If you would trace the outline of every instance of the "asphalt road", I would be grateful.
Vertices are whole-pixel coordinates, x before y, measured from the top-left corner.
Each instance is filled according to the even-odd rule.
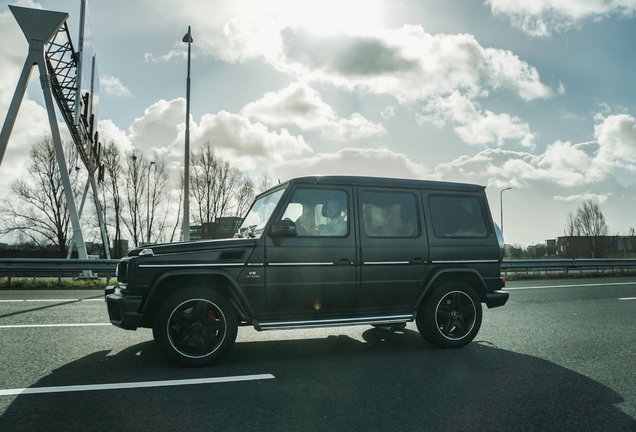
[[[459,350],[437,350],[423,341],[412,323],[402,332],[391,333],[364,326],[263,332],[241,327],[237,342],[229,356],[216,366],[202,369],[180,369],[169,364],[155,347],[150,330],[124,331],[109,325],[101,291],[0,291],[0,431],[74,430],[313,431],[636,431],[636,277],[520,281],[507,283],[512,296],[505,307],[484,311],[483,327],[474,342]]]

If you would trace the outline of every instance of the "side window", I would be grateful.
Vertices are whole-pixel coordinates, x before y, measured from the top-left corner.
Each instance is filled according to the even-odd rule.
[[[415,195],[408,193],[364,192],[362,196],[363,214],[363,225],[366,236],[371,237],[415,237],[419,236],[419,230],[417,206]]]
[[[348,233],[348,216],[349,202],[347,193],[341,190],[319,189],[308,189],[302,188],[295,191],[282,217],[283,220],[287,219],[295,222],[299,237],[314,236],[346,237]]]
[[[479,199],[475,197],[447,196],[430,195],[428,200],[435,236],[439,238],[452,238],[456,237],[469,238],[482,238],[487,237],[487,231],[482,210]]]

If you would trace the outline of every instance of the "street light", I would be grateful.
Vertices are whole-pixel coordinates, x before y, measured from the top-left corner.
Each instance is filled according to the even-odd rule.
[[[150,225],[150,168],[154,165],[155,165],[155,169],[156,171],[156,166],[154,160],[149,163],[148,169],[147,194],[147,243],[150,243],[150,230],[151,232]]]
[[[501,217],[500,221],[501,225],[501,230],[503,236],[504,229],[503,218],[503,202],[502,198],[503,194],[504,191],[512,189],[512,187],[508,187],[503,189],[500,191],[500,203]]]
[[[191,34],[191,26],[188,27],[188,32],[181,41],[188,44],[187,73],[186,104],[186,119],[185,142],[184,185],[184,210],[182,230],[182,235],[183,241],[189,241],[190,237],[189,232],[189,166],[190,152],[189,148],[190,132],[189,127],[190,105],[190,72],[191,44],[194,42]]]

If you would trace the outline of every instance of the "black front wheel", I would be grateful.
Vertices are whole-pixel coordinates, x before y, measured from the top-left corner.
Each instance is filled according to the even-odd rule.
[[[178,291],[167,299],[161,306],[156,314],[153,326],[153,336],[161,351],[173,362],[181,366],[190,367],[201,367],[210,365],[217,361],[229,352],[235,341],[237,333],[237,320],[235,311],[229,301],[222,295],[210,289],[204,288],[191,288]]]
[[[464,346],[472,341],[479,331],[482,320],[482,309],[480,300],[473,288],[463,282],[448,282],[436,288],[421,309],[417,316],[416,323],[419,331],[426,341],[440,348],[458,348]]]

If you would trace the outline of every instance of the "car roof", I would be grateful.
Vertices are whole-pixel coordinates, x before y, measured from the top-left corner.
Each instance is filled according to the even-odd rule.
[[[474,192],[483,191],[486,187],[474,184],[410,179],[382,177],[362,176],[324,175],[306,176],[294,178],[287,181],[291,184],[336,185],[367,186],[368,187],[383,187],[406,188],[457,190]]]

